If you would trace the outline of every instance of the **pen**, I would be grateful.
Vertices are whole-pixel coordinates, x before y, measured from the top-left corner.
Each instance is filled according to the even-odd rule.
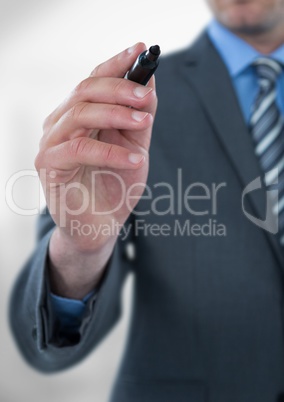
[[[139,55],[132,67],[128,72],[125,77],[129,80],[139,83],[146,86],[148,82],[156,70],[159,64],[159,57],[161,53],[159,45],[154,45],[149,48],[149,50],[146,50]]]

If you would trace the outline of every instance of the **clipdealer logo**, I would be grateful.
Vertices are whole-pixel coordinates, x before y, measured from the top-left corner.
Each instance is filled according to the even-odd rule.
[[[124,203],[136,217],[136,231],[140,232],[142,227],[145,235],[157,236],[157,233],[164,236],[172,235],[215,236],[226,236],[228,228],[217,220],[220,192],[228,185],[224,183],[213,183],[209,186],[199,182],[191,184],[183,189],[182,169],[177,169],[177,174],[175,186],[165,182],[158,182],[151,187],[142,183],[135,183],[128,189],[119,175],[109,171],[102,171],[98,174],[111,174],[119,182],[121,189],[121,196],[120,201],[112,211],[97,211],[95,197],[95,183],[97,172],[92,177],[92,192],[79,183],[59,184],[59,189],[61,200],[59,211],[49,211],[60,215],[60,226],[65,228],[67,216],[78,217],[71,222],[71,228],[75,234],[80,231],[81,235],[89,235],[93,232],[94,240],[98,235],[98,230],[108,235],[110,230],[127,235],[128,228],[123,229],[123,225],[119,225],[115,222],[98,228],[91,225],[81,225],[80,216],[91,205],[93,215],[110,215],[121,208]],[[38,177],[38,173],[34,170],[23,170],[13,174],[6,183],[6,203],[12,212],[22,216],[32,216],[44,213],[44,207],[46,203],[43,190]],[[279,179],[279,172],[276,168],[265,174],[264,181],[271,183],[266,188],[266,212],[264,220],[255,216],[245,208],[245,200],[263,186],[261,177],[257,177],[246,186],[242,193],[241,206],[243,212],[247,219],[260,228],[273,234],[279,233],[279,218],[278,214],[279,204],[279,191],[277,187]],[[14,191],[20,181],[36,179],[38,202],[35,206],[35,200],[31,198],[31,208],[25,208],[14,200]],[[211,219],[200,225],[188,219],[183,222],[179,219],[175,220],[173,226],[169,228],[167,222],[157,227],[156,223],[151,226],[145,220],[137,219],[152,214],[158,216],[174,215],[179,217],[186,216],[185,213],[195,217],[206,216]],[[135,187],[144,186],[145,190],[141,198],[148,201],[149,209],[142,211],[137,209],[131,210],[130,201],[136,197],[132,192]],[[70,209],[66,203],[68,192],[76,188],[82,192],[82,204],[76,209]],[[45,183],[47,172],[43,169],[39,174]],[[49,172],[49,181],[56,177],[56,172]],[[199,194],[196,196],[196,189]],[[154,191],[158,191],[158,196]]]
[[[226,236],[226,227],[218,219],[220,204],[220,199],[227,184],[223,182],[207,184],[200,182],[186,183],[182,169],[178,168],[171,182],[163,181],[149,184],[141,183],[133,183],[129,188],[119,174],[107,170],[95,171],[91,176],[90,189],[80,183],[71,183],[67,184],[56,181],[56,171],[47,172],[43,169],[38,173],[42,183],[49,183],[50,188],[56,186],[57,195],[61,202],[55,203],[53,199],[47,200],[50,213],[59,217],[60,227],[64,228],[68,227],[74,235],[92,236],[94,240],[99,236],[120,233],[125,234],[125,229],[111,218],[122,208],[127,208],[128,212],[135,216],[135,232],[147,236]],[[35,200],[31,199],[32,208],[24,208],[15,201],[13,196],[14,190],[20,181],[37,179],[38,190],[40,194],[39,201],[43,201],[43,194],[54,194],[54,192],[48,192],[44,185],[42,189],[35,170],[16,172],[8,181],[6,187],[6,203],[14,213],[26,216],[38,215],[44,211],[39,205],[35,205]],[[112,209],[99,210],[96,200],[97,189],[96,182],[98,175],[110,175],[116,183],[117,193],[116,205],[112,205]],[[86,211],[89,215],[102,217],[104,224],[95,226],[93,222],[81,218]],[[80,193],[80,202],[71,207],[67,200],[74,190]],[[143,186],[144,191],[140,199],[139,207],[133,209],[133,200],[137,199],[137,190]],[[152,218],[148,216],[157,217],[156,221]],[[166,215],[167,219],[160,219]]]
[[[242,208],[243,212],[248,219],[254,224],[262,229],[271,233],[272,234],[277,234],[279,229],[279,190],[277,189],[279,172],[278,167],[266,173],[264,179],[265,183],[270,183],[266,190],[266,211],[265,218],[266,219],[262,220],[254,216],[246,210],[245,205],[245,200],[248,195],[251,195],[251,193],[262,188],[262,184],[261,177],[258,177],[249,183],[245,188],[242,195]]]

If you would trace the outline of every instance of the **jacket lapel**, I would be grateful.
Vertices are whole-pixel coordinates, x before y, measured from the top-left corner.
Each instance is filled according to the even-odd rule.
[[[206,33],[203,33],[186,55],[186,59],[182,69],[182,73],[190,85],[194,88],[202,103],[215,132],[223,146],[233,166],[243,188],[243,189],[256,178],[263,176],[258,160],[255,154],[251,137],[245,122],[228,72],[223,62],[211,42]],[[266,208],[266,192],[264,186],[259,190],[250,192],[246,196],[252,207],[256,217],[264,217]],[[267,238],[280,264],[284,269],[284,260],[283,251],[279,243],[277,236],[271,234],[265,230]]]

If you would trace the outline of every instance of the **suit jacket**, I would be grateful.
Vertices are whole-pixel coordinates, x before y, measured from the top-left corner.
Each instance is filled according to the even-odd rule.
[[[120,292],[126,276],[131,271],[135,277],[132,315],[126,348],[110,402],[245,402],[274,402],[283,400],[284,384],[283,282],[283,253],[276,236],[252,223],[245,215],[242,208],[242,195],[245,187],[261,174],[250,135],[243,118],[228,72],[207,35],[203,33],[190,48],[165,57],[156,73],[159,102],[150,154],[150,170],[146,195],[139,203],[137,210],[141,214],[131,221],[136,231],[131,239],[118,242],[95,302],[91,300],[82,326],[80,338],[72,345],[61,347],[52,339],[53,316],[49,304],[45,265],[49,238],[54,225],[49,215],[42,215],[39,224],[39,242],[34,254],[19,276],[12,295],[10,307],[10,323],[16,340],[27,361],[41,371],[48,372],[63,369],[81,360],[95,347],[116,322],[120,314]],[[244,206],[247,212],[256,217],[264,218],[266,205],[266,190],[261,188],[246,195]],[[134,261],[128,258],[127,243],[135,241],[136,257]],[[195,195],[203,198],[188,198]]]

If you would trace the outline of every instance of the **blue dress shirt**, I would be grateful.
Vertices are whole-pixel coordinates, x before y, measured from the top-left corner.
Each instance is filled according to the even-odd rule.
[[[207,33],[213,44],[219,53],[227,68],[231,78],[246,122],[248,123],[251,113],[251,109],[258,92],[258,83],[257,78],[251,65],[256,58],[264,55],[256,50],[246,42],[234,34],[215,20],[213,20],[208,27]],[[277,83],[277,102],[282,114],[284,114],[284,71],[280,76]],[[278,61],[284,65],[284,45],[283,45],[269,55],[266,55]]]
[[[248,123],[250,117],[252,105],[258,93],[258,85],[257,78],[251,65],[256,58],[263,55],[261,54],[247,43],[235,35],[215,20],[209,24],[207,32],[213,44],[219,53],[227,68],[236,92],[245,121]],[[81,301],[59,297],[51,294],[51,304],[55,315],[63,332],[71,334],[79,330],[86,306],[88,300],[94,292]],[[284,72],[279,77],[277,84],[277,101],[279,107],[284,116]],[[273,52],[270,56],[284,65],[284,45]]]

